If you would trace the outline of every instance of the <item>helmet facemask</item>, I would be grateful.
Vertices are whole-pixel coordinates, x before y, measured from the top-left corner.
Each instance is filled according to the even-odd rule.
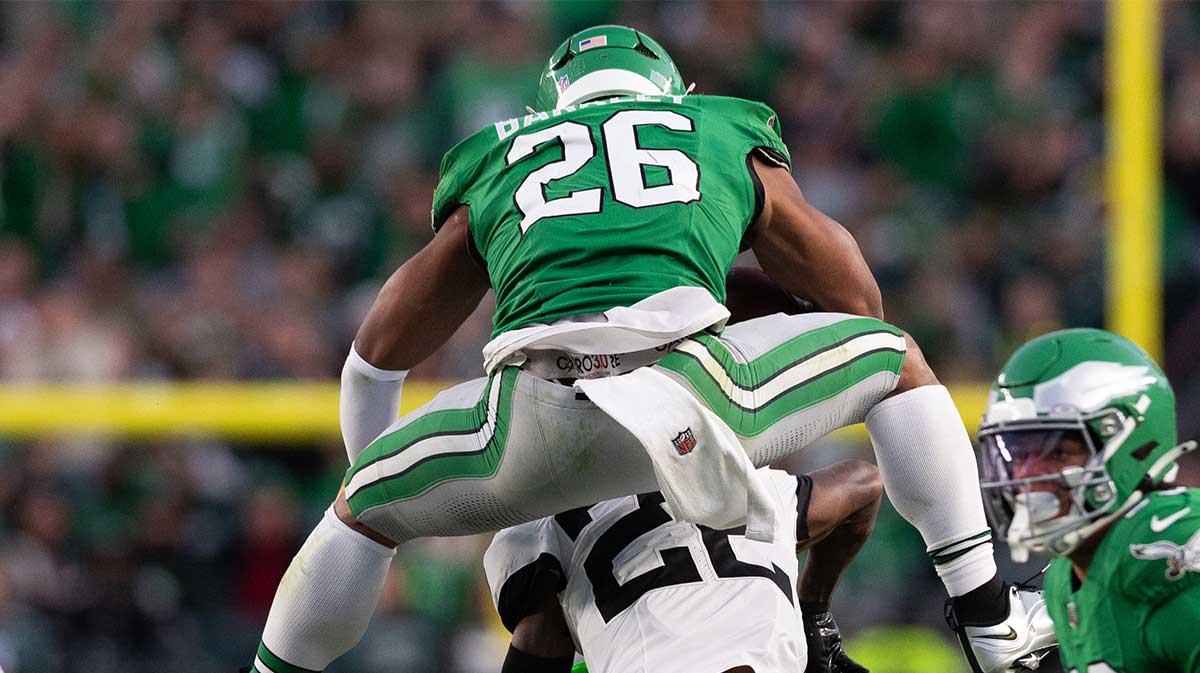
[[[1106,468],[1102,447],[1093,430],[1096,425],[1110,426],[1120,414],[1109,408],[1093,415],[1054,419],[1042,418],[996,424],[982,428],[979,434],[982,482],[985,504],[996,532],[1009,542],[1014,561],[1026,561],[1030,552],[1063,555],[1070,553],[1099,527],[1099,523],[1116,509],[1116,487]]]

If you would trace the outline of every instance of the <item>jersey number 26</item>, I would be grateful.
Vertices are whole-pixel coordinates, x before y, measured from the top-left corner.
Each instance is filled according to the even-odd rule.
[[[673,131],[694,132],[693,120],[676,112],[664,110],[623,110],[615,114],[602,124],[600,129],[608,164],[609,186],[614,200],[630,207],[641,208],[673,203],[688,203],[699,200],[699,169],[696,163],[682,151],[674,149],[646,149],[638,146],[636,129],[640,126],[660,126]],[[547,199],[545,189],[549,183],[575,174],[596,155],[596,148],[590,128],[579,122],[565,121],[556,125],[516,137],[506,156],[508,166],[534,154],[547,143],[556,142],[562,145],[563,158],[532,171],[515,191],[514,200],[522,215],[520,226],[522,234],[542,218],[600,213],[603,199],[603,187],[579,190],[555,199]],[[642,173],[645,166],[665,167],[669,176],[668,184],[647,186]]]

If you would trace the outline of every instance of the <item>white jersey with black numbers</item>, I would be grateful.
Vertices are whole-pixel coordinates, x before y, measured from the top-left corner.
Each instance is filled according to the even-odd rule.
[[[741,528],[720,531],[672,520],[659,493],[617,498],[499,531],[485,555],[484,563],[493,599],[503,622],[512,631],[538,594],[548,589],[556,591],[572,635],[591,673],[719,673],[738,666],[751,666],[756,673],[795,673],[806,668],[806,648],[795,588],[799,568],[795,552],[798,502],[806,510],[811,481],[767,469],[778,518],[774,543],[748,541]]]

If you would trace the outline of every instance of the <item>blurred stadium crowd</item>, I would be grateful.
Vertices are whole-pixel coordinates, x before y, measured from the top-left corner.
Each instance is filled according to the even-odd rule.
[[[546,56],[562,37],[588,24],[618,22],[642,28],[665,44],[697,91],[763,99],[778,111],[805,196],[853,231],[881,282],[890,319],[913,333],[944,380],[987,380],[1018,342],[1059,326],[1102,325],[1104,246],[1104,6],[1095,3],[673,2],[413,3],[157,2],[3,3],[0,14],[0,382],[50,380],[325,378],[337,375],[360,316],[387,274],[429,238],[429,206],[441,152],[479,127],[525,112]],[[147,446],[95,440],[0,442],[0,666],[9,671],[230,671],[251,653],[279,576],[337,485],[345,458],[337,443],[284,452],[200,439]],[[481,539],[433,540],[405,549],[371,637],[335,671],[494,671],[502,650],[478,567]],[[1200,426],[1200,189],[1200,3],[1165,5],[1166,367],[1181,399],[1181,431],[1190,437]],[[934,576],[896,559],[921,559],[919,538],[892,515],[886,516],[844,594],[843,626],[938,620],[940,588],[900,578]],[[458,336],[414,376],[450,379],[476,376],[489,329],[487,301]],[[829,459],[847,446],[813,451]]]

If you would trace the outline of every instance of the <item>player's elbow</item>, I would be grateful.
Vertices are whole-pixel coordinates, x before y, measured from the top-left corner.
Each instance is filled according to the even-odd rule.
[[[882,298],[881,293],[877,285],[873,283],[863,283],[856,293],[847,298],[843,312],[883,320],[884,316]]]
[[[402,345],[388,335],[372,331],[360,330],[356,335],[354,342],[354,349],[365,362],[378,369],[390,372],[399,372],[408,370],[421,361],[409,355]]]
[[[856,507],[856,511],[878,506],[882,498],[883,492],[883,482],[878,467],[866,461],[855,459],[844,461],[845,473],[841,478]]]
[[[387,370],[396,370],[407,369],[411,366],[399,361],[397,336],[401,333],[396,324],[403,319],[402,312],[397,309],[401,304],[402,286],[395,275],[383,286],[356,333],[354,339],[354,348],[361,358],[374,367]]]
[[[884,320],[882,293],[864,258],[856,240],[851,233],[835,221],[827,219],[829,236],[834,240],[830,247],[839,251],[838,255],[844,262],[848,278],[852,280],[845,285],[846,295],[844,300],[845,312]]]
[[[360,330],[356,336],[354,342],[354,349],[364,361],[373,366],[382,369],[380,364],[388,360],[388,350],[382,340],[375,338],[372,332]]]

